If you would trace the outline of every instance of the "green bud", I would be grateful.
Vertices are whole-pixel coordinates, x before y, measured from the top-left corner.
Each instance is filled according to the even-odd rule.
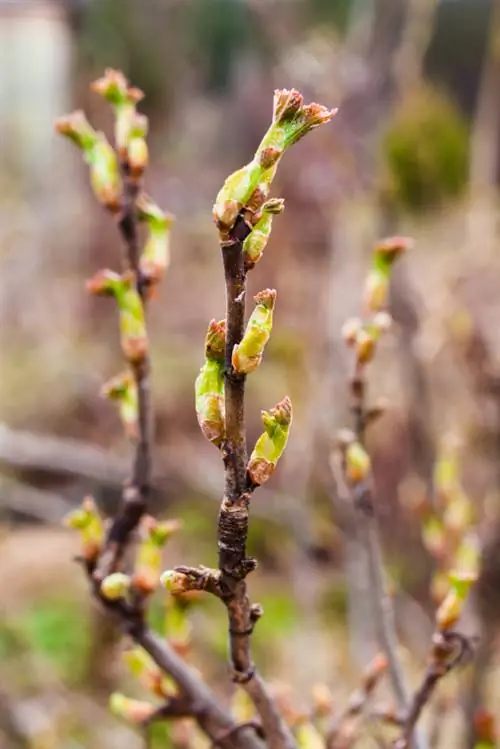
[[[285,150],[311,130],[332,119],[337,110],[329,110],[317,104],[303,105],[303,99],[299,92],[283,90],[274,93],[273,120],[257,150],[252,161],[228,177],[217,196],[213,212],[215,222],[222,233],[228,233],[233,226],[239,213],[242,209],[250,208],[250,214],[260,210],[267,196],[279,162]]]
[[[119,106],[129,102],[136,103],[140,101],[143,97],[143,92],[136,88],[131,88],[127,79],[121,71],[108,68],[105,72],[104,76],[98,79],[91,84],[91,89],[103,97],[114,106]]]
[[[116,214],[120,209],[121,181],[116,153],[102,133],[98,133],[97,139],[93,147],[85,152],[85,159],[89,165],[91,186],[98,200],[112,212]]]
[[[155,591],[159,582],[162,563],[162,550],[166,542],[180,527],[180,522],[173,520],[160,523],[150,516],[145,516],[142,521],[141,528],[143,538],[137,550],[133,583],[135,588],[139,590],[145,595],[149,595]]]
[[[167,570],[162,573],[160,577],[160,584],[173,596],[188,592],[191,590],[189,583],[189,577],[183,573],[173,570]]]
[[[96,132],[88,122],[83,112],[79,110],[71,114],[58,118],[55,125],[57,131],[74,142],[84,153],[84,159],[89,164],[91,186],[98,200],[110,210],[115,213],[120,210],[120,203],[121,183],[118,164],[116,155],[103,133]]]
[[[244,336],[240,343],[235,346],[232,353],[232,365],[237,373],[247,374],[255,370],[261,362],[265,346],[269,340],[272,328],[273,314],[277,292],[273,289],[267,289],[258,293],[254,298],[256,306],[248,322]]]
[[[101,396],[107,398],[116,402],[118,406],[120,417],[127,435],[131,439],[135,440],[138,436],[138,398],[137,385],[134,376],[129,370],[114,377],[102,386],[101,392]]]
[[[149,536],[154,543],[161,548],[170,540],[172,536],[179,532],[183,526],[183,522],[177,518],[164,521],[158,521],[150,522],[148,529]]]
[[[292,420],[292,403],[286,395],[276,406],[269,411],[262,411],[262,420],[265,431],[258,439],[251,455],[247,468],[250,479],[256,485],[262,485],[269,479],[276,467],[278,460],[282,455],[286,446]]]
[[[100,590],[102,595],[109,600],[117,600],[126,596],[130,589],[131,581],[130,577],[123,573],[117,572],[111,574],[103,579]]]
[[[146,139],[136,137],[130,139],[127,150],[128,156],[128,161],[131,177],[137,180],[141,178],[149,162],[149,153]]]
[[[214,222],[221,231],[226,232],[232,228],[242,207],[246,206],[252,195],[263,179],[266,172],[259,163],[253,161],[239,169],[227,178],[217,196],[213,209]]]
[[[224,437],[225,422],[224,417],[224,359],[225,337],[225,321],[218,321],[212,320],[209,325],[205,342],[205,361],[195,382],[195,403],[198,422],[205,437],[215,445],[219,446]]]
[[[271,199],[264,204],[252,231],[243,243],[243,248],[245,255],[245,266],[247,270],[253,268],[261,258],[268,241],[271,232],[273,217],[284,211],[284,200],[280,199]]]
[[[143,304],[135,285],[135,277],[133,273],[127,272],[121,276],[109,270],[100,270],[87,283],[87,288],[92,294],[114,296],[118,306],[120,321],[120,333],[122,350],[126,359],[132,363],[136,363],[144,360],[148,352],[148,342]]]
[[[55,128],[58,133],[68,138],[80,148],[87,152],[91,151],[99,139],[99,135],[90,124],[82,110],[78,110],[70,114],[56,119]]]
[[[170,232],[175,218],[170,214],[164,213],[149,196],[142,194],[137,201],[138,216],[140,220],[146,223],[148,231],[148,237],[140,261],[140,269],[144,277],[153,283],[160,282],[170,263]]]
[[[273,123],[264,140],[267,146],[266,137],[272,142],[276,141],[283,144],[284,150],[300,139],[310,131],[328,122],[334,117],[338,110],[329,110],[324,106],[314,103],[304,105],[302,96],[296,89],[288,90],[284,89],[274,91],[273,112]]]
[[[104,524],[95,505],[94,500],[90,497],[86,497],[83,501],[81,506],[71,512],[64,518],[63,522],[66,527],[80,531],[82,542],[82,549],[84,558],[89,561],[95,560],[98,556],[101,550],[104,538]]]
[[[371,461],[369,456],[362,444],[354,439],[345,447],[345,462],[347,479],[353,484],[357,484],[368,479],[371,471]]]
[[[372,259],[372,268],[377,270],[388,278],[393,265],[399,257],[412,247],[412,241],[409,237],[395,236],[380,240],[374,247]]]
[[[137,129],[136,119],[143,116],[136,114],[136,105],[143,97],[143,92],[136,88],[130,87],[128,81],[121,71],[107,69],[104,76],[93,83],[91,88],[112,104],[115,114],[115,141],[121,159],[127,158],[130,141]],[[145,137],[147,130],[147,126],[141,128],[139,137]]]
[[[446,631],[452,629],[456,624],[462,614],[464,605],[469,593],[470,589],[477,579],[477,575],[473,573],[462,573],[454,572],[449,575],[450,587],[449,592],[441,604],[436,614],[436,622],[437,626],[440,631]]]
[[[115,715],[134,725],[141,724],[148,721],[158,709],[150,703],[129,698],[120,693],[114,693],[110,696],[109,705],[110,711]]]

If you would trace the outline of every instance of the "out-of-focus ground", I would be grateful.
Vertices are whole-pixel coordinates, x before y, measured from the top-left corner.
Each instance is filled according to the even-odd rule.
[[[342,523],[327,462],[335,431],[348,422],[347,357],[339,334],[342,322],[360,309],[363,278],[375,238],[398,233],[414,236],[415,246],[395,274],[391,308],[397,324],[372,372],[371,394],[389,398],[390,408],[370,435],[387,569],[397,584],[396,607],[406,666],[415,682],[425,663],[434,606],[428,589],[434,563],[422,546],[418,522],[403,500],[411,493],[431,494],[433,466],[442,438],[451,432],[461,441],[463,485],[478,509],[482,538],[490,552],[480,620],[470,611],[471,626],[487,626],[493,640],[500,620],[500,527],[498,523],[500,476],[498,177],[500,135],[500,21],[496,1],[371,0],[81,0],[77,2],[0,0],[0,549],[3,578],[0,599],[0,746],[41,748],[141,746],[141,739],[106,713],[107,695],[125,680],[110,634],[92,609],[74,556],[74,538],[58,526],[63,514],[90,492],[108,513],[117,505],[130,454],[114,408],[99,397],[100,386],[121,364],[113,305],[86,297],[83,280],[99,267],[116,267],[120,249],[114,222],[94,203],[79,154],[53,134],[53,118],[76,107],[84,108],[96,126],[109,128],[109,113],[87,86],[106,66],[119,67],[146,93],[144,109],[151,121],[151,163],[146,186],[162,206],[175,214],[171,268],[150,313],[156,434],[154,503],[159,514],[183,518],[186,529],[168,548],[165,565],[215,562],[214,534],[223,473],[216,453],[198,432],[192,386],[202,359],[206,324],[224,314],[223,277],[210,207],[224,178],[250,158],[270,118],[273,88],[296,86],[309,99],[341,108],[334,122],[301,142],[283,159],[273,192],[287,201],[262,261],[250,277],[250,288],[277,287],[278,302],[273,333],[263,365],[248,381],[249,443],[258,435],[260,411],[288,393],[294,401],[295,419],[287,453],[268,488],[254,497],[250,546],[261,566],[251,581],[252,597],[266,609],[254,638],[255,654],[265,674],[292,687],[299,707],[306,707],[313,684],[327,682],[340,704],[357,682],[360,669],[373,652],[373,630],[357,586],[364,575],[360,549]],[[211,683],[226,691],[224,611],[204,600],[193,608],[195,659]],[[466,724],[460,709],[471,679],[470,669],[451,677],[441,690],[440,711],[453,696],[456,707],[444,715],[441,747],[465,746]],[[484,678],[484,703],[498,713],[500,702],[498,650]]]

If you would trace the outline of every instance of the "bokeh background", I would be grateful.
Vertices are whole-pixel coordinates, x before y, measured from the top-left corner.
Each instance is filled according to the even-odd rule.
[[[328,683],[339,705],[358,681],[360,669],[375,650],[372,617],[366,606],[366,561],[345,507],[337,501],[327,458],[336,430],[348,422],[348,358],[339,334],[344,319],[358,311],[371,246],[379,236],[401,233],[415,237],[415,247],[395,271],[390,303],[396,325],[372,371],[370,395],[388,397],[391,407],[370,434],[385,558],[391,579],[406,669],[415,683],[425,663],[435,606],[429,586],[436,563],[423,546],[418,519],[409,507],[415,498],[433,494],[433,465],[448,434],[459,441],[463,487],[478,511],[478,528],[485,550],[483,581],[467,624],[484,635],[479,666],[449,678],[425,721],[445,747],[470,747],[470,707],[481,703],[500,714],[500,670],[495,642],[500,616],[500,325],[498,230],[500,143],[500,3],[493,0],[0,0],[0,625],[0,746],[36,749],[141,747],[144,739],[107,714],[107,694],[118,687],[131,690],[117,655],[116,638],[90,604],[80,571],[72,561],[76,540],[59,525],[64,514],[90,492],[107,513],[117,507],[130,453],[114,408],[98,396],[101,384],[121,366],[114,306],[84,294],[84,281],[96,268],[118,266],[120,246],[114,222],[95,204],[79,153],[53,134],[53,119],[77,107],[84,108],[97,128],[110,129],[110,112],[87,87],[108,66],[121,68],[146,94],[143,109],[151,120],[149,191],[175,218],[170,271],[151,309],[156,444],[154,504],[160,514],[184,519],[185,530],[168,548],[165,564],[215,562],[215,523],[223,478],[217,454],[198,432],[192,388],[201,361],[207,321],[224,316],[223,276],[210,207],[228,173],[249,160],[270,119],[273,88],[295,86],[309,99],[340,108],[337,118],[288,152],[275,180],[274,194],[286,198],[286,213],[275,221],[272,239],[250,282],[252,291],[269,286],[279,289],[274,329],[264,364],[248,381],[249,440],[258,436],[260,411],[288,393],[294,401],[295,419],[287,453],[270,484],[253,499],[250,548],[261,564],[250,580],[252,596],[266,609],[254,639],[255,653],[265,675],[288,686],[299,709],[306,707],[314,684]],[[217,603],[201,599],[192,606],[194,659],[213,685],[227,694],[225,613]],[[162,734],[153,746],[175,746]]]

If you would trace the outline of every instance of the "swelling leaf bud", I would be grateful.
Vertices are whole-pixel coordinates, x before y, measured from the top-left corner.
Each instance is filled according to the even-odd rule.
[[[273,313],[277,292],[273,289],[267,289],[258,293],[254,298],[256,306],[248,322],[244,336],[240,343],[235,346],[232,353],[232,365],[235,371],[241,374],[247,374],[255,370],[261,362],[265,346],[269,339],[272,329]]]
[[[124,371],[107,382],[101,389],[101,396],[117,402],[121,420],[126,434],[130,439],[135,440],[138,436],[138,398],[137,385],[135,379],[130,371]]]
[[[268,480],[274,471],[278,461],[285,449],[287,443],[292,420],[292,403],[286,395],[276,406],[269,411],[262,411],[262,420],[265,431],[258,439],[251,455],[247,468],[250,479],[254,485],[262,485]]]
[[[160,583],[172,596],[180,595],[191,590],[189,577],[184,573],[173,570],[167,570],[162,573],[160,577]]]
[[[100,590],[101,594],[108,600],[117,600],[126,596],[130,590],[131,580],[129,576],[123,573],[117,572],[111,574],[103,579]]]
[[[114,295],[119,310],[120,332],[122,350],[125,357],[130,363],[137,363],[144,360],[148,352],[148,341],[143,304],[135,285],[135,277],[133,273],[127,272],[121,276],[109,270],[102,270],[95,274],[87,283],[87,289],[92,293],[98,295]]]
[[[257,220],[252,231],[243,243],[243,250],[245,254],[245,266],[248,271],[255,266],[257,262],[261,259],[271,233],[273,217],[284,211],[284,201],[280,199],[273,199],[268,201],[263,205],[260,213],[256,214]]]
[[[349,482],[353,484],[357,484],[367,480],[371,471],[371,462],[368,454],[363,446],[358,441],[354,440],[345,447],[345,456],[346,476]]]
[[[141,256],[139,265],[142,276],[151,283],[158,283],[163,277],[170,263],[170,233],[174,220],[174,216],[163,212],[148,195],[142,194],[137,201],[138,216],[140,220],[147,224],[148,236]]]
[[[195,382],[195,403],[198,422],[205,437],[216,446],[220,445],[224,437],[225,424],[224,413],[224,359],[225,337],[225,321],[218,321],[212,320],[208,328],[205,343],[205,361]]]
[[[122,694],[118,693],[113,693],[110,697],[109,703],[110,711],[115,715],[134,725],[138,725],[147,722],[157,710],[155,706],[149,703],[129,698]]]

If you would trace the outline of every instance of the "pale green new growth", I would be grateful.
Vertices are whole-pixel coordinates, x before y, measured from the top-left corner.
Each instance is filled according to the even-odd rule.
[[[410,247],[411,243],[410,239],[403,237],[390,237],[376,244],[373,251],[371,268],[366,280],[364,294],[366,307],[371,312],[376,312],[382,310],[387,306],[391,273],[395,261]]]
[[[232,354],[232,364],[235,371],[242,374],[247,374],[255,370],[262,360],[264,349],[270,337],[272,328],[273,314],[277,293],[275,289],[267,289],[258,293],[254,298],[256,306],[249,319],[244,336],[240,343],[234,347]]]
[[[232,228],[241,209],[246,208],[251,216],[259,211],[267,198],[271,184],[276,172],[278,162],[285,150],[311,130],[331,120],[336,112],[314,103],[303,106],[303,97],[297,90],[275,90],[273,109],[273,119],[251,162],[238,170],[228,177],[218,194],[213,208],[214,218],[221,232],[228,232]]]
[[[147,595],[153,592],[159,583],[162,564],[162,550],[168,540],[180,527],[179,521],[168,521],[160,523],[150,516],[146,516],[143,520],[141,528],[143,537],[138,547],[133,582],[135,587]]]
[[[148,236],[140,260],[139,266],[142,274],[150,283],[156,283],[161,280],[170,263],[170,233],[174,220],[174,215],[163,212],[155,202],[148,196],[144,194],[139,197],[137,202],[138,218],[146,224],[148,229]]]
[[[130,439],[136,439],[138,435],[138,398],[137,385],[135,379],[130,371],[126,371],[117,375],[102,386],[101,395],[117,403],[120,416],[125,432]]]
[[[101,584],[101,593],[107,600],[117,600],[126,596],[130,589],[131,581],[129,576],[120,572],[115,572],[104,578]]]
[[[90,496],[83,499],[82,506],[72,511],[65,517],[63,522],[66,527],[80,531],[82,543],[82,550],[83,556],[88,562],[93,560],[99,555],[104,538],[104,525],[93,500]]]
[[[79,110],[60,118],[56,122],[56,130],[74,143],[83,150],[84,161],[89,165],[91,187],[98,200],[114,213],[120,209],[121,182],[116,154],[103,133],[96,132],[88,122],[83,112]]]
[[[274,471],[278,461],[285,449],[288,439],[292,418],[292,403],[287,396],[269,411],[262,411],[262,420],[265,430],[263,434],[258,438],[250,458],[247,469],[252,483],[256,485],[261,485],[267,481]]]
[[[143,304],[136,288],[134,275],[130,273],[120,275],[108,270],[103,270],[97,272],[87,283],[87,287],[90,292],[97,295],[113,295],[118,305],[120,322],[120,335],[123,354],[128,361],[136,363],[144,359],[148,351],[148,342]]]
[[[198,422],[205,437],[216,446],[220,445],[224,437],[224,357],[225,335],[225,322],[212,320],[208,328],[205,344],[205,361],[195,382],[195,403]]]
[[[153,715],[156,710],[155,706],[149,703],[129,698],[120,693],[114,693],[110,696],[109,703],[110,711],[115,715],[133,724],[140,724],[146,722]]]
[[[254,267],[261,258],[268,241],[271,232],[273,217],[283,212],[284,206],[284,199],[269,199],[262,207],[261,213],[257,215],[258,219],[254,226],[252,231],[243,243],[243,248],[245,255],[245,265],[248,270]]]
[[[89,165],[91,185],[96,196],[101,203],[113,211],[119,210],[120,202],[121,182],[118,163],[115,152],[103,134],[99,134],[95,144],[92,148],[85,151],[85,159]]]
[[[92,90],[104,97],[113,106],[115,113],[115,138],[120,157],[126,155],[133,138],[144,139],[148,130],[147,118],[136,113],[136,105],[143,97],[143,93],[139,89],[130,87],[126,78],[119,70],[107,69],[104,76],[92,83]]]

